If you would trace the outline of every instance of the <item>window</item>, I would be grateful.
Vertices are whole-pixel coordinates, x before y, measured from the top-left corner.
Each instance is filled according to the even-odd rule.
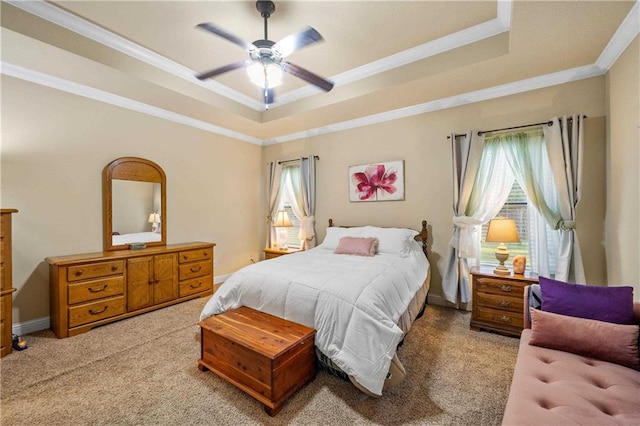
[[[528,229],[529,217],[527,197],[524,191],[520,186],[516,180],[514,182],[507,200],[497,216],[514,219],[520,239],[520,243],[508,243],[507,247],[510,253],[509,259],[511,262],[516,255],[523,255],[529,260],[529,233]],[[485,242],[488,226],[488,222],[482,226],[481,247],[481,264],[490,265],[497,265],[498,262],[495,256],[496,249],[499,243],[491,243]],[[530,264],[526,265],[529,269]]]
[[[510,253],[509,262],[517,255],[524,255],[527,259],[527,269],[546,276],[551,276],[555,274],[560,236],[560,232],[551,228],[550,223],[554,223],[554,212],[559,211],[557,204],[557,196],[548,158],[543,132],[539,129],[502,134],[486,138],[477,184],[480,189],[477,198],[485,207],[484,211],[492,215],[510,218],[515,221],[521,242],[506,244]],[[495,254],[497,243],[484,243],[490,217],[483,216],[482,221],[487,220],[477,235],[480,245],[479,263],[489,266],[498,264]],[[533,202],[527,195],[528,191],[537,194]],[[520,184],[528,186],[526,192]],[[545,211],[545,218],[540,211]]]
[[[300,241],[298,237],[300,226],[299,220],[293,211],[289,197],[291,191],[290,186],[291,184],[289,179],[286,179],[284,188],[282,188],[278,210],[285,210],[293,226],[293,227],[286,228],[287,232],[286,246],[294,248],[300,248]],[[290,187],[286,187],[287,184]]]

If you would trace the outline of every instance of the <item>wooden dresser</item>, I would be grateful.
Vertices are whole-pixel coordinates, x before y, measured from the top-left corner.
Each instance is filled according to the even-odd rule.
[[[213,291],[213,264],[215,244],[200,242],[151,247],[139,250],[124,250],[65,256],[49,257],[45,259],[50,269],[50,308],[51,328],[58,338],[63,338],[85,332],[95,327],[195,298],[211,295]]]
[[[268,248],[264,248],[263,251],[265,255],[265,260],[276,258],[285,255],[298,252],[301,250],[299,249],[288,249]]]
[[[0,209],[0,358],[12,352],[12,293],[16,290],[13,286],[12,277],[12,214],[19,211],[15,209]]]
[[[523,327],[523,301],[524,287],[530,284],[538,282],[538,278],[530,275],[519,275],[501,276],[493,274],[490,269],[472,272],[472,314],[470,326],[474,330],[487,330],[497,332],[501,334],[520,337]]]

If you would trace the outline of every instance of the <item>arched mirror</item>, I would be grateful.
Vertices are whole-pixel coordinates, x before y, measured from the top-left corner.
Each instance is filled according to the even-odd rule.
[[[166,245],[167,218],[166,213],[166,177],[162,168],[153,162],[142,158],[130,157],[123,157],[113,161],[106,166],[103,171],[103,219],[104,251],[127,249],[142,243],[146,246],[153,246]]]

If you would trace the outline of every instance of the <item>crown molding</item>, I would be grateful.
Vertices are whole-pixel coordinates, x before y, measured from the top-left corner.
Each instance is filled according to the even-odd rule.
[[[201,81],[194,78],[194,71],[169,59],[56,6],[43,0],[2,0],[7,3],[127,55],[187,81],[205,88],[258,111],[266,110],[263,103],[214,80]],[[509,31],[512,0],[498,0],[497,5],[497,18],[491,20],[372,62],[329,78],[338,86],[344,85],[417,61]],[[271,105],[270,109],[319,93],[321,89],[311,86],[306,86],[300,89],[278,95],[275,103]]]
[[[101,27],[81,18],[54,5],[41,0],[20,1],[16,0],[2,0],[7,3],[99,43],[175,76],[214,92],[253,109],[259,111],[264,109],[263,104],[257,100],[232,89],[225,85],[213,80],[201,81],[194,77],[195,71],[126,39]]]
[[[601,54],[596,63],[545,75],[530,78],[437,100],[316,128],[264,140],[205,122],[96,89],[4,62],[0,62],[0,73],[17,78],[143,113],[235,139],[259,145],[271,145],[365,126],[483,101],[553,86],[598,76],[605,74],[640,32],[640,9],[638,0]],[[503,21],[506,8],[503,3],[511,3],[499,1],[499,20]]]
[[[606,73],[601,68],[593,64],[522,80],[432,101],[346,121],[269,139],[263,141],[263,145],[272,145],[361,127],[446,109],[507,96],[598,76]]]
[[[262,140],[254,137],[173,112],[94,88],[16,65],[0,60],[0,73],[9,76],[59,90],[127,109],[182,124],[209,132],[258,145],[262,145]]]
[[[609,70],[619,57],[640,32],[640,2],[637,0],[634,5],[621,24],[597,60],[595,64],[604,70]]]

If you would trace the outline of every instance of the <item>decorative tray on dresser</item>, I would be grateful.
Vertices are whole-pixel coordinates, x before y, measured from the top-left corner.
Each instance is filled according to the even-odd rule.
[[[538,282],[538,277],[531,274],[502,276],[494,274],[490,268],[471,271],[472,281],[472,314],[470,326],[472,330],[484,330],[493,331],[501,334],[519,337],[523,328],[523,297],[524,289],[527,285]]]
[[[199,297],[213,294],[213,261],[215,243],[196,242],[152,247],[138,250],[122,250],[46,258],[50,271],[50,292],[51,328],[59,339],[87,331],[91,328]]]

